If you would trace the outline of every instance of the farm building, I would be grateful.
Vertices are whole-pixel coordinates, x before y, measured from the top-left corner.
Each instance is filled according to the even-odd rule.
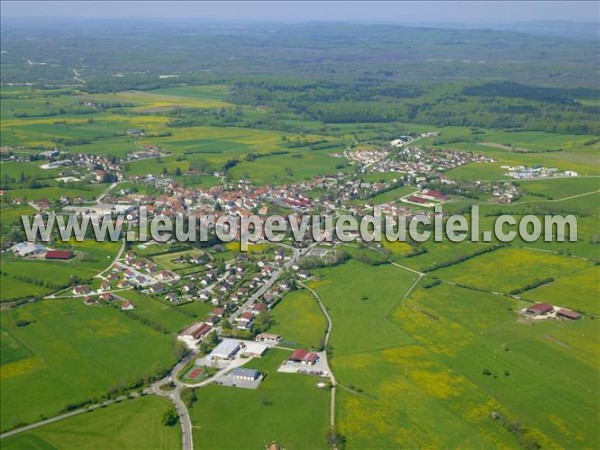
[[[312,365],[316,363],[319,359],[319,357],[316,353],[312,352],[302,349],[297,349],[292,353],[288,359],[288,361],[295,363],[299,363],[308,365]]]
[[[526,311],[527,313],[535,315],[544,315],[550,313],[554,310],[554,307],[551,305],[543,303],[537,303],[527,308]]]
[[[20,257],[25,257],[37,255],[44,253],[47,249],[42,245],[29,242],[20,242],[9,249]]]
[[[428,204],[429,202],[429,201],[421,197],[415,196],[416,195],[412,195],[406,198],[407,201],[419,204]]]
[[[45,255],[45,259],[56,260],[66,260],[70,259],[74,257],[74,253],[72,251],[64,250],[49,250]]]
[[[230,377],[241,380],[252,381],[258,380],[261,376],[261,373],[256,370],[252,369],[242,368],[234,368],[230,373]]]
[[[242,354],[243,356],[254,357],[262,357],[270,347],[266,344],[250,341],[246,341],[244,344],[244,348]]]
[[[424,198],[428,199],[441,201],[445,201],[449,199],[448,196],[438,191],[432,190],[423,190],[420,195]]]
[[[208,357],[211,359],[231,359],[239,351],[241,347],[241,343],[239,341],[232,339],[223,339],[212,351]]]
[[[572,320],[578,320],[582,318],[581,314],[578,313],[567,309],[561,309],[555,314],[559,317],[561,317]]]
[[[193,341],[197,341],[197,340],[202,338],[205,334],[209,332],[212,327],[206,323],[202,322],[198,322],[182,331],[177,338],[183,340],[185,340],[180,338],[189,338]]]

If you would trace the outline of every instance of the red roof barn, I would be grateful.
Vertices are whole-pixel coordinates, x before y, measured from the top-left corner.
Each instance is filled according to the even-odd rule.
[[[60,250],[51,250],[46,253],[45,258],[45,259],[62,260],[66,260],[70,259],[74,257],[74,253],[72,251]]]
[[[303,349],[296,349],[287,360],[294,362],[299,362],[307,364],[313,364],[317,362],[319,358],[317,354]]]
[[[581,319],[582,316],[578,313],[567,309],[561,309],[557,312],[557,316],[558,316],[573,320],[577,320]]]
[[[526,311],[531,314],[541,315],[549,313],[553,311],[554,307],[551,305],[543,303],[538,303],[528,307]]]

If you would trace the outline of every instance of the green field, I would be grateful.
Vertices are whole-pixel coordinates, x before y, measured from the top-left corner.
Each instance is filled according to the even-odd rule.
[[[530,283],[550,277],[557,278],[572,275],[591,266],[590,262],[579,258],[552,254],[527,249],[507,248],[483,254],[470,259],[464,262],[431,272],[431,275],[444,280],[448,280],[459,284],[473,287],[505,292],[524,287]]]
[[[0,277],[2,281],[1,290],[1,301],[8,301],[33,295],[41,295],[50,293],[69,286],[76,281],[75,276],[80,280],[88,280],[100,272],[110,264],[120,245],[118,242],[107,242],[86,241],[80,242],[73,241],[63,245],[59,248],[69,248],[75,252],[75,258],[67,261],[55,261],[40,259],[25,259],[10,255],[3,255],[0,265],[2,272]]]
[[[172,270],[193,267],[196,265],[191,265],[187,263],[176,263],[172,261],[182,258],[193,257],[197,257],[202,256],[203,252],[196,250],[187,250],[185,251],[177,252],[154,256],[152,259],[159,265],[164,268]]]
[[[595,400],[597,396],[598,348],[591,343],[598,338],[598,328],[593,321],[569,322],[551,321],[530,326],[516,323],[516,301],[445,285],[427,289],[418,288],[392,312],[392,321],[413,340],[414,344],[365,353],[333,356],[333,366],[339,383],[351,389],[338,389],[338,409],[339,431],[347,438],[347,448],[448,447],[486,448],[513,447],[534,441],[543,446],[589,447],[597,437],[593,423],[599,418]],[[527,431],[520,437],[507,431],[501,423],[490,418],[490,412],[500,413],[511,423],[520,423]],[[582,332],[590,337],[584,341],[577,338]],[[488,368],[490,375],[482,374]]]
[[[79,299],[42,301],[2,312],[2,351],[8,349],[8,355],[3,355],[1,370],[2,412],[1,425],[4,430],[17,424],[37,421],[41,415],[51,416],[57,414],[65,405],[91,399],[105,394],[112,388],[129,383],[172,364],[175,357],[173,339],[129,318],[118,309],[107,307],[87,307]]]
[[[317,272],[318,281],[312,281],[307,284],[319,294],[333,321],[333,328],[330,341],[330,346],[334,354],[333,370],[335,370],[336,357],[367,352],[410,344],[413,340],[391,321],[389,315],[402,298],[416,277],[391,265],[373,266],[351,260],[344,264],[328,269],[322,269]],[[363,280],[369,280],[368,284]]]
[[[181,431],[179,426],[167,427],[162,424],[162,415],[171,405],[169,401],[153,395],[129,400],[77,416],[2,440],[2,449],[13,450],[34,449],[39,450],[70,449],[77,450],[82,449],[97,450],[112,449],[145,450],[150,449],[173,450],[181,447]]]
[[[562,277],[553,282],[527,292],[522,295],[524,298],[539,302],[544,302],[566,307],[594,314],[600,314],[600,303],[594,291],[598,290],[600,282],[600,267],[596,265],[580,271],[567,277]]]
[[[129,300],[135,304],[135,315],[147,319],[153,323],[162,325],[167,332],[174,334],[196,321],[205,319],[208,314],[212,309],[211,305],[197,301],[189,304],[174,306],[168,301],[147,296],[132,290],[121,292],[120,296]]]
[[[328,449],[326,438],[329,416],[329,391],[318,389],[314,386],[318,380],[313,377],[294,374],[277,373],[276,369],[290,354],[286,351],[272,349],[260,360],[253,360],[243,367],[254,368],[268,374],[257,390],[211,385],[196,390],[198,401],[190,411],[194,432],[194,445],[196,449],[215,449],[230,450],[262,448],[274,441],[280,444],[282,448],[297,449]],[[230,433],[231,429],[243,430],[243,432]]]
[[[320,348],[327,326],[326,320],[316,301],[310,292],[306,290],[297,290],[289,293],[277,305],[273,310],[272,317],[274,324],[270,327],[269,332],[280,334],[286,343],[291,343],[303,347]]]

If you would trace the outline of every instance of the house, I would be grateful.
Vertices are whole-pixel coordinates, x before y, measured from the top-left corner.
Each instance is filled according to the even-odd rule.
[[[44,253],[47,249],[42,245],[29,242],[22,242],[17,244],[10,248],[11,251],[16,254],[20,257],[25,257],[32,256]]]
[[[74,253],[72,251],[60,250],[49,250],[45,255],[45,259],[56,260],[66,260],[70,259],[74,257]]]
[[[307,365],[312,365],[316,363],[319,359],[319,357],[316,353],[312,352],[302,349],[297,349],[292,353],[288,359],[289,362],[295,363],[299,363]]]
[[[118,272],[112,272],[106,277],[108,281],[113,281],[117,280],[119,276]]]
[[[551,305],[543,303],[538,303],[531,306],[526,309],[526,312],[533,315],[544,315],[550,313],[554,310],[554,307]]]
[[[88,306],[89,306],[93,305],[97,303],[96,299],[90,296],[86,296],[84,300],[84,304]]]
[[[578,320],[582,318],[581,314],[578,313],[571,310],[565,309],[564,308],[559,310],[556,314],[557,316],[572,320]]]
[[[101,296],[102,299],[106,301],[111,301],[113,298],[112,294],[108,293],[103,293]]]
[[[239,351],[243,344],[239,341],[234,339],[223,339],[212,351],[208,356],[209,359],[231,359]]]
[[[164,286],[161,284],[155,284],[149,288],[150,292],[154,294],[158,294],[164,292],[165,290]]]
[[[252,369],[245,368],[239,367],[232,370],[228,375],[233,378],[238,380],[251,381],[255,381],[260,379],[262,375],[259,371]]]
[[[132,310],[136,307],[130,301],[126,300],[122,303],[121,308],[121,310],[124,311],[128,310]]]
[[[246,311],[234,320],[237,322],[237,328],[245,330],[250,328],[252,324],[254,319],[254,315],[252,312]]]
[[[72,289],[73,294],[76,295],[80,295],[89,294],[91,291],[90,287],[87,285],[80,285],[82,286],[77,286]]]
[[[281,341],[282,337],[276,334],[264,333],[260,333],[262,334],[258,334],[255,338],[255,340],[259,342],[276,343]]]
[[[109,285],[108,281],[105,280],[101,282],[101,289],[106,291],[111,289],[110,283]]]
[[[262,312],[267,310],[267,305],[264,303],[256,303],[251,309],[251,313],[254,315],[258,315]]]
[[[178,280],[179,276],[175,273],[171,271],[167,270],[163,270],[156,275],[155,276],[156,279],[160,281],[171,281]]]
[[[128,280],[122,279],[117,283],[117,287],[123,289],[121,288],[126,288],[131,286],[131,284]]]
[[[165,300],[167,300],[174,303],[178,303],[181,302],[181,299],[175,294],[171,292],[165,296]]]

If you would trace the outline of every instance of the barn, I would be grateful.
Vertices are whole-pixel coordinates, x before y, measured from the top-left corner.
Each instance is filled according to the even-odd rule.
[[[542,303],[536,303],[526,309],[527,313],[537,315],[542,315],[547,314],[553,311],[554,309],[553,305]]]
[[[582,318],[581,314],[578,313],[574,311],[566,309],[560,309],[557,313],[556,315],[560,317],[572,320],[578,320]]]
[[[72,251],[62,250],[49,250],[45,255],[45,259],[52,260],[68,260],[74,257],[74,253]]]

